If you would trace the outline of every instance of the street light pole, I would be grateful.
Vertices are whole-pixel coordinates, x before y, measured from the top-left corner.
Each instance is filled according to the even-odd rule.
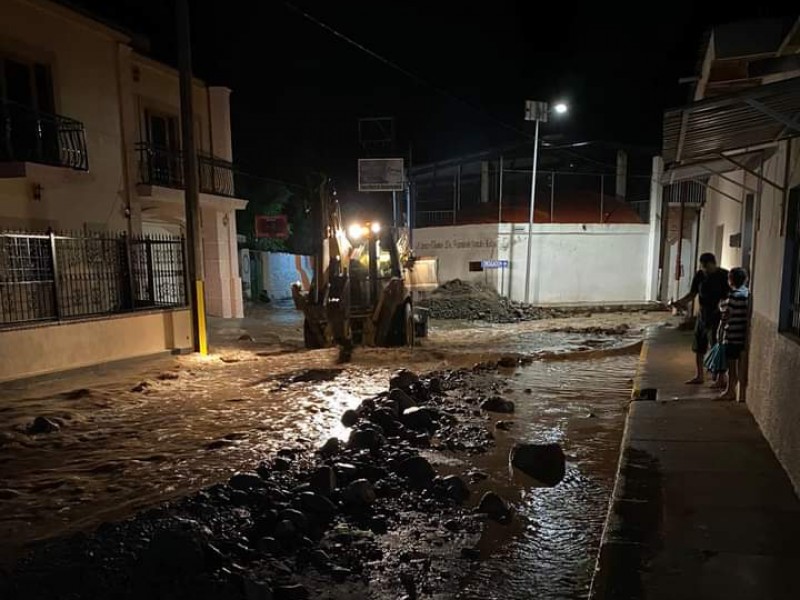
[[[529,221],[528,226],[527,249],[526,273],[525,282],[525,304],[529,303],[530,291],[531,262],[532,258],[532,230],[534,221],[536,180],[538,159],[538,147],[540,119],[535,119],[535,130],[533,151],[532,164],[532,179],[531,183]]]

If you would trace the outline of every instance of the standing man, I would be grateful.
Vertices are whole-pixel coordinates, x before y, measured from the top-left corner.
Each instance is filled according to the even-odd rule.
[[[717,333],[721,316],[719,303],[729,295],[728,271],[718,267],[715,255],[711,253],[704,253],[699,257],[700,268],[694,276],[689,293],[672,304],[680,308],[686,308],[695,297],[699,297],[699,312],[696,323],[692,348],[696,359],[696,376],[685,383],[690,384],[702,384],[704,380],[704,356],[710,347],[717,343]]]

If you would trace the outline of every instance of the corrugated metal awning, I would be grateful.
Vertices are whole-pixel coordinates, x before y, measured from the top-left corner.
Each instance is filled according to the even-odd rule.
[[[666,170],[662,176],[662,184],[667,185],[690,180],[705,179],[712,175],[722,175],[742,169],[738,165],[723,157],[714,157],[706,160],[676,164]],[[768,149],[741,152],[730,156],[740,165],[743,165],[751,169],[755,169],[760,161],[765,160],[772,156],[775,152],[775,148],[766,148]]]
[[[762,145],[800,135],[800,77],[786,80],[753,88],[738,93],[701,100],[682,108],[666,111],[664,119],[662,156],[668,167],[720,158],[723,153]]]

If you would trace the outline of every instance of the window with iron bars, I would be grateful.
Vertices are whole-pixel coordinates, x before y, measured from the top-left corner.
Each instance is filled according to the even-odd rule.
[[[781,306],[781,331],[800,338],[800,185],[790,190],[786,235],[786,248],[783,275],[783,292]]]

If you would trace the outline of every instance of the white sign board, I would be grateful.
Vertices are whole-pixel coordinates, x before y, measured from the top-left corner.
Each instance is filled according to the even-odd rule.
[[[358,164],[359,191],[365,192],[384,191],[402,191],[404,187],[404,158],[386,158],[384,159],[359,159]]]

